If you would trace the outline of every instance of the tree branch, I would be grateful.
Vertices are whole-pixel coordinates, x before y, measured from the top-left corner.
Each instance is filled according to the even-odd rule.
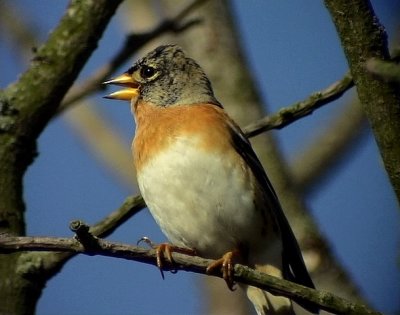
[[[263,132],[273,129],[280,129],[304,117],[313,113],[317,109],[339,98],[348,90],[354,86],[353,80],[350,74],[348,73],[340,80],[334,83],[324,90],[314,93],[304,100],[297,102],[290,106],[281,108],[276,114],[267,116],[255,122],[250,124],[244,128],[244,131],[248,137],[253,137]]]
[[[149,250],[139,247],[120,243],[116,243],[96,238],[89,233],[89,228],[83,224],[76,224],[75,229],[80,230],[78,238],[28,237],[24,237],[0,236],[0,253],[7,253],[25,251],[52,251],[69,253],[73,254],[98,255],[129,260],[150,264],[156,266],[157,262],[156,252],[153,248]],[[319,307],[324,310],[338,314],[380,314],[360,304],[353,303],[327,292],[322,292],[262,273],[256,271],[248,267],[239,264],[235,264],[234,271],[234,280],[246,284],[258,287],[274,294],[281,295],[292,299],[295,301],[306,301]],[[206,268],[213,261],[205,258],[185,255],[178,253],[172,253],[174,264],[172,265],[166,264],[162,269],[171,271],[182,270],[202,274],[206,274]],[[221,272],[217,271],[212,276],[222,277]]]
[[[387,35],[374,12],[371,3],[367,0],[325,0],[325,4],[330,13],[338,33],[356,86],[360,101],[371,126],[383,160],[385,167],[398,200],[400,202],[400,91],[395,84],[389,83],[369,73],[365,65],[367,60],[371,58],[386,61],[390,59],[387,43]]]

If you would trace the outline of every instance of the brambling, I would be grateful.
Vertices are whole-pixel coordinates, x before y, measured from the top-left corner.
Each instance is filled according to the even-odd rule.
[[[187,57],[179,46],[165,45],[153,50],[122,75],[105,83],[127,87],[105,97],[130,101],[136,124],[136,129],[132,150],[139,188],[152,215],[172,244],[157,246],[159,254],[164,251],[169,258],[171,251],[192,250],[201,256],[218,260],[207,269],[223,268],[224,277],[230,287],[234,260],[271,275],[314,288],[313,283],[308,273],[295,237],[282,210],[275,192],[261,164],[248,141],[239,127],[228,115],[215,97],[209,80],[200,66],[192,59]],[[251,286],[242,285],[258,314],[294,314],[290,300]],[[302,306],[313,313],[319,310],[303,302]]]

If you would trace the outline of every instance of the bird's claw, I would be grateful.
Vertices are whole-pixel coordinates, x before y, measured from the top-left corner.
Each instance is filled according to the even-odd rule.
[[[150,247],[154,249],[157,245],[151,241],[148,237],[144,236],[137,241],[137,245],[141,245],[139,244],[143,242],[145,243]]]
[[[143,242],[150,246],[150,247],[156,251],[156,255],[157,265],[161,273],[162,278],[164,279],[164,275],[163,270],[164,264],[162,263],[166,261],[173,266],[174,263],[172,255],[172,252],[176,252],[188,255],[192,255],[192,256],[196,255],[196,251],[192,249],[188,248],[180,247],[167,243],[163,243],[157,244],[153,243],[148,237],[142,237],[137,243],[138,246],[142,242]],[[177,271],[172,270],[173,273]]]
[[[236,254],[236,251],[230,251],[223,255],[220,259],[216,260],[209,265],[205,271],[209,274],[213,272],[218,268],[220,268],[222,273],[223,278],[225,281],[228,287],[231,291],[235,291],[235,282],[233,281],[234,269],[233,258]]]
[[[172,264],[173,262],[172,256],[171,251],[172,253],[171,247],[173,247],[174,246],[167,243],[156,244],[153,242],[147,237],[142,237],[139,241],[138,239],[137,245],[138,245],[143,242],[147,244],[148,246],[156,251],[157,265],[157,266],[161,271],[163,266],[163,261],[167,260],[168,262]]]

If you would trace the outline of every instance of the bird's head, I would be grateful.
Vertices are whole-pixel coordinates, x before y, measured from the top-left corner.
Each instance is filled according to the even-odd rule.
[[[126,88],[106,96],[106,98],[121,100],[134,101],[140,100],[151,103],[158,106],[185,105],[204,103],[211,103],[219,105],[218,101],[215,99],[211,85],[209,80],[200,66],[192,59],[186,56],[180,47],[173,45],[165,45],[156,48],[134,64],[130,69],[121,75],[103,83],[118,85]]]

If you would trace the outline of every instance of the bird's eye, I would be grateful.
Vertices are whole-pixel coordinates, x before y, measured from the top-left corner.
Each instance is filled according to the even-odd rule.
[[[151,78],[156,72],[155,68],[152,68],[154,67],[144,65],[140,70],[140,74],[142,78],[147,79]]]

